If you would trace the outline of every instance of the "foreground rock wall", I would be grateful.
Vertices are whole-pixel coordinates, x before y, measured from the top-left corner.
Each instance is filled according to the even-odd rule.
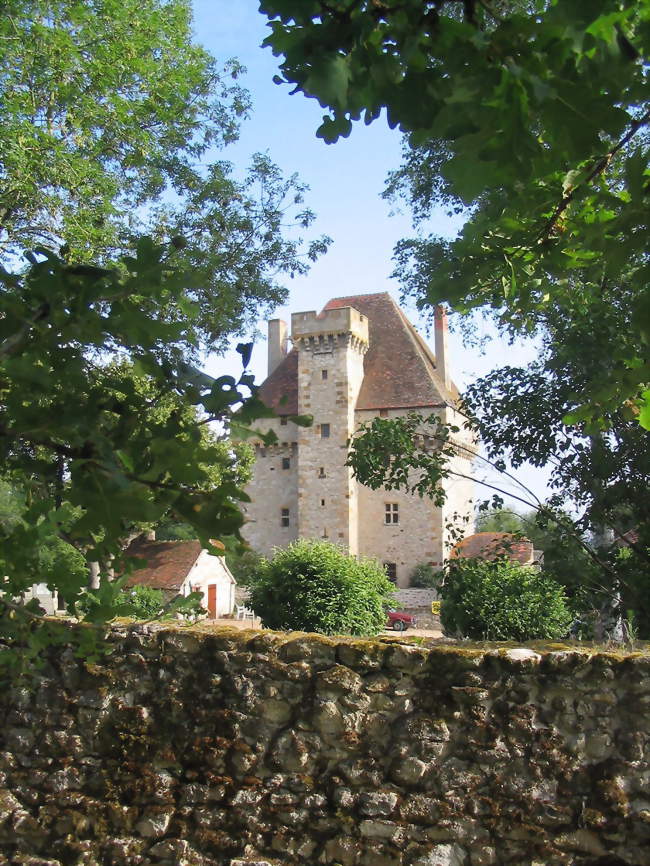
[[[467,649],[268,633],[168,629],[113,635],[113,656],[98,664],[80,663],[69,650],[52,651],[51,663],[31,686],[4,692],[1,698],[3,750],[0,759],[0,862],[30,866],[137,866],[141,864],[341,864],[347,866],[472,866],[543,864],[650,864],[650,657],[553,651]]]

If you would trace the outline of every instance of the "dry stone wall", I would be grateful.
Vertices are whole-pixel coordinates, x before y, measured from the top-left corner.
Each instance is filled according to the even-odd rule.
[[[0,863],[27,866],[263,866],[281,864],[339,864],[343,866],[560,866],[643,866],[650,863],[650,657],[552,649],[494,648],[407,644],[394,639],[362,640],[217,629],[148,629],[132,632],[116,630],[111,637],[112,654],[98,663],[83,663],[68,649],[52,649],[48,664],[32,683],[5,689],[0,696],[2,751],[0,755]]]

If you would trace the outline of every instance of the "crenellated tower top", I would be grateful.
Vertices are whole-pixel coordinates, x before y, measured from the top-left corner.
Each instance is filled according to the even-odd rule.
[[[356,349],[363,356],[369,347],[369,337],[368,318],[352,307],[345,307],[325,311],[319,314],[314,311],[296,313],[292,315],[291,340],[299,350],[312,352],[316,354],[333,351],[337,348],[350,347]]]

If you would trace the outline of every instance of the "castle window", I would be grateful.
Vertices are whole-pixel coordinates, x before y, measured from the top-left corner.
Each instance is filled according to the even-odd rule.
[[[330,425],[329,423],[325,423],[320,425],[320,430],[321,438],[329,438],[330,436]]]
[[[388,409],[380,409],[379,416],[382,418],[388,417]]]
[[[388,525],[399,524],[399,507],[398,503],[385,503],[385,524]]]
[[[393,583],[397,583],[397,568],[396,563],[384,562],[383,566],[387,576]]]
[[[328,376],[328,371],[327,369],[323,369],[322,371],[321,369],[321,376],[322,380],[327,380]]]
[[[280,419],[280,425],[282,426],[286,426],[287,424],[287,418],[284,416],[283,415]]]
[[[324,507],[325,505],[325,499],[321,499],[321,507]]]
[[[283,457],[282,460],[282,470],[286,470],[290,469],[290,458],[288,457]]]
[[[290,524],[290,512],[289,508],[281,508],[281,527],[288,527]]]
[[[320,467],[319,469],[318,476],[320,478],[325,478],[326,476],[325,470],[324,467]]]

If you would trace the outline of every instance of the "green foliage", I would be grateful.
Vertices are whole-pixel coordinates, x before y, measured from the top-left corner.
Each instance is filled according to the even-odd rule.
[[[156,525],[156,540],[163,541],[183,541],[194,540],[196,537],[196,533],[190,524],[177,521],[172,516],[168,516]]]
[[[123,542],[134,527],[155,524],[166,516],[188,524],[206,548],[213,537],[238,537],[243,518],[238,504],[247,498],[241,487],[250,472],[250,453],[217,439],[207,428],[208,420],[220,421],[225,432],[236,423],[239,436],[250,434],[254,418],[267,415],[250,374],[212,379],[192,365],[197,343],[192,314],[198,303],[191,294],[192,276],[174,269],[167,249],[145,238],[139,242],[135,256],[127,257],[115,269],[69,265],[45,249],[30,257],[30,266],[22,275],[0,270],[0,289],[3,314],[0,320],[0,459],[14,488],[9,503],[14,512],[0,522],[0,566],[4,579],[0,624],[4,638],[35,649],[38,641],[31,610],[14,608],[14,602],[36,581],[57,589],[73,615],[88,582],[87,562],[99,562],[103,569],[124,572]],[[103,581],[90,599],[85,618],[99,624],[120,613],[120,582]],[[133,368],[101,361],[113,357],[133,359]],[[99,632],[76,630],[88,647]],[[40,624],[44,635],[56,627]]]
[[[161,612],[165,605],[165,598],[162,591],[149,586],[141,585],[137,585],[127,589],[122,590],[119,597],[119,601],[128,609],[128,615],[136,619],[142,619],[146,620],[156,618]]]
[[[566,635],[573,617],[567,605],[562,587],[546,576],[503,559],[492,561],[466,559],[450,564],[441,589],[443,603],[441,607],[441,622],[446,633],[475,639],[514,640],[520,641],[547,638],[558,638]]]
[[[424,416],[415,412],[411,412],[395,418],[375,418],[359,427],[351,441],[346,465],[351,467],[355,478],[372,489],[400,489],[423,496],[430,496],[440,507],[445,499],[445,493],[441,482],[450,475],[448,460],[455,454],[451,434],[457,432],[457,428],[448,427],[435,415]]]
[[[410,586],[416,588],[427,588],[436,589],[440,582],[440,573],[436,570],[428,563],[420,563],[414,568],[410,578]]]
[[[230,554],[226,553],[226,562],[231,572],[240,586],[251,586],[256,579],[262,566],[263,560],[262,556],[255,551],[247,547],[244,547],[237,552]]]
[[[328,244],[327,238],[305,244],[299,234],[312,223],[313,215],[303,204],[304,188],[294,176],[286,180],[266,155],[255,155],[248,173],[237,181],[231,164],[208,158],[237,137],[239,121],[248,111],[248,96],[238,85],[240,67],[232,61],[223,71],[203,48],[193,43],[190,4],[185,0],[54,0],[7,0],[0,16],[0,84],[4,100],[0,135],[0,458],[9,489],[0,490],[0,565],[4,580],[0,603],[0,629],[4,638],[34,657],[61,626],[41,620],[37,611],[15,603],[36,579],[58,589],[72,615],[84,597],[87,619],[99,627],[74,629],[80,649],[91,653],[101,637],[101,624],[120,613],[121,581],[104,580],[87,593],[88,565],[99,565],[102,579],[124,571],[123,542],[135,528],[166,522],[184,525],[208,547],[210,537],[238,537],[250,454],[225,440],[229,433],[244,440],[257,420],[269,416],[250,374],[212,378],[197,368],[202,349],[214,350],[286,296],[281,277],[303,273]],[[246,369],[252,346],[238,346]],[[13,662],[15,654],[3,652],[1,661]]]
[[[476,532],[495,532],[518,533],[526,536],[526,527],[528,524],[528,518],[523,515],[511,510],[502,508],[480,511],[476,519]]]
[[[567,416],[577,411],[584,383],[605,380],[620,364],[628,348],[629,320],[634,297],[628,288],[602,286],[600,299],[591,299],[577,288],[568,316],[550,313],[546,317],[547,338],[536,360],[525,368],[503,367],[472,384],[465,397],[466,407],[490,457],[495,461],[507,458],[515,468],[529,463],[550,468],[549,486],[555,491],[541,512],[522,516],[522,532],[544,551],[544,569],[565,585],[572,599],[582,598],[585,606],[599,608],[610,594],[620,592],[622,609],[632,608],[638,612],[636,622],[640,631],[650,635],[650,620],[644,600],[650,593],[650,434],[638,424],[631,406],[602,409],[606,430],[595,429],[584,420],[569,424]],[[638,539],[628,548],[631,562],[621,560],[616,541],[633,528]],[[564,511],[570,502],[572,515]]]
[[[267,627],[276,629],[310,631],[332,634],[372,635],[382,630],[386,622],[386,610],[394,588],[377,562],[349,557],[335,546],[325,542],[298,540],[283,550],[277,551],[272,560],[262,562],[256,578],[251,586],[250,603]]]
[[[489,3],[434,0],[304,2],[300,0],[262,0],[260,8],[271,20],[271,33],[266,42],[281,59],[281,78],[330,110],[318,132],[327,142],[349,134],[355,121],[373,122],[385,109],[388,122],[406,134],[406,164],[389,181],[389,194],[408,197],[422,228],[436,204],[466,211],[467,220],[459,236],[451,242],[425,235],[401,242],[396,249],[396,273],[422,310],[446,300],[456,309],[490,308],[510,333],[530,333],[549,311],[570,310],[577,287],[590,300],[599,299],[604,286],[622,286],[622,274],[630,289],[629,322],[617,361],[576,394],[577,410],[569,418],[601,427],[607,410],[628,405],[643,425],[649,426],[646,394],[650,377],[650,308],[648,298],[648,135],[647,72],[650,53],[650,0],[603,0],[597,3],[560,0],[550,3]]]
[[[0,89],[3,95],[3,123],[0,129],[0,257],[13,265],[25,250],[43,246],[59,251],[66,262],[105,263],[129,252],[143,233],[173,247],[180,270],[192,271],[193,325],[208,350],[226,346],[227,334],[241,330],[286,298],[281,276],[304,273],[329,242],[323,237],[304,244],[300,233],[311,225],[314,215],[304,204],[305,188],[294,175],[286,180],[267,155],[255,155],[247,172],[237,179],[232,165],[213,155],[235,140],[250,106],[249,96],[237,82],[243,69],[233,60],[222,69],[210,54],[192,40],[191,4],[186,0],[54,0],[7,0],[0,15]],[[165,314],[165,298],[158,298],[157,317]]]

